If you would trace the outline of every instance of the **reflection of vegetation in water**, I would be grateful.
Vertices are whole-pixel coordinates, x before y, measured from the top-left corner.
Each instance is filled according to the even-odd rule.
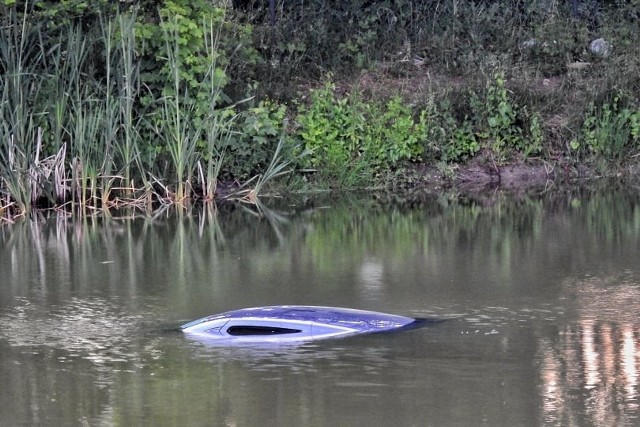
[[[498,254],[500,264],[507,267],[514,237],[523,234],[536,234],[540,230],[542,204],[540,200],[526,199],[518,203],[509,202],[505,196],[501,196],[497,203],[486,208],[475,202],[443,197],[430,199],[418,209],[384,208],[364,204],[358,205],[346,204],[316,213],[313,220],[314,228],[305,237],[317,269],[326,271],[335,270],[335,263],[356,264],[368,255],[375,255],[390,263],[397,262],[402,263],[421,257],[428,264],[457,258],[455,253],[466,247],[480,253],[489,250]]]
[[[377,257],[389,265],[406,265],[409,269],[422,264],[422,274],[458,274],[462,271],[490,271],[496,283],[509,283],[517,271],[520,275],[529,268],[533,272],[542,265],[570,267],[575,263],[583,263],[587,251],[620,251],[620,247],[602,246],[602,242],[614,243],[623,239],[630,244],[628,239],[640,235],[640,214],[635,206],[638,196],[623,192],[577,191],[513,197],[503,193],[497,194],[492,200],[447,198],[443,197],[426,200],[423,206],[415,209],[377,207],[371,202],[359,202],[339,204],[330,209],[316,211],[312,218],[313,227],[305,234],[305,240],[316,270],[326,273],[353,268],[369,256]],[[584,200],[578,209],[575,203],[576,199]]]
[[[589,231],[596,234],[608,243],[613,243],[622,238],[640,235],[640,209],[638,206],[638,194],[635,195],[630,192],[621,196],[621,191],[603,191],[595,197],[588,197],[580,207],[583,211]]]
[[[336,263],[343,263],[347,266],[364,259],[367,254],[379,252],[381,242],[384,242],[384,254],[389,257],[399,256],[404,257],[414,246],[428,246],[428,233],[425,227],[421,225],[422,213],[416,212],[403,213],[396,209],[371,211],[371,207],[355,206],[347,204],[324,210],[319,210],[314,213],[311,220],[313,227],[306,232],[305,241],[316,268],[321,271],[328,271],[336,269]]]
[[[638,196],[630,191],[568,191],[516,197],[501,193],[485,198],[430,197],[414,207],[382,204],[370,198],[331,201],[322,209],[320,200],[307,202],[321,207],[301,211],[280,211],[263,206],[243,208],[236,205],[185,212],[180,210],[146,219],[87,218],[74,224],[62,217],[46,223],[27,222],[0,229],[0,269],[6,277],[14,278],[0,293],[24,294],[25,288],[15,288],[28,277],[37,277],[29,286],[56,289],[60,297],[101,286],[135,295],[143,285],[146,292],[168,292],[174,300],[186,304],[185,298],[196,298],[186,290],[195,286],[202,295],[226,291],[235,283],[262,282],[277,288],[283,273],[293,283],[303,282],[310,274],[328,284],[338,275],[352,278],[369,258],[389,274],[411,272],[416,278],[438,276],[474,280],[474,272],[481,271],[491,275],[490,280],[504,284],[511,282],[514,274],[534,273],[537,268],[584,266],[591,253],[626,253],[640,233],[640,211],[637,207]]]
[[[224,419],[228,410],[222,389],[220,374],[221,362],[209,361],[208,366],[193,359],[190,353],[159,342],[148,344],[152,347],[159,346],[159,351],[154,360],[144,360],[145,369],[120,372],[113,374],[116,378],[110,397],[115,410],[108,414],[103,414],[101,418],[102,423],[113,425],[149,424],[154,425],[185,425],[184,410],[189,407],[189,420],[215,420]],[[198,389],[192,389],[185,393],[185,383]],[[154,408],[151,414],[140,408]]]

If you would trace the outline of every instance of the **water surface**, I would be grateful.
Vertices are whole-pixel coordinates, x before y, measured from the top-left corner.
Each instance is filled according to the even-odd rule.
[[[151,217],[95,217],[80,221],[63,217],[0,228],[0,403],[1,425],[267,425],[315,426],[322,425],[638,425],[640,381],[640,207],[640,191],[629,186],[610,186],[599,190],[569,189],[516,194],[496,193],[479,197],[425,196],[411,203],[385,203],[366,197],[273,200],[260,210],[245,205],[164,213]],[[393,334],[363,336],[282,347],[212,347],[186,338],[175,330],[181,323],[209,314],[244,307],[282,304],[343,306],[420,317],[440,317],[448,321],[430,327]]]

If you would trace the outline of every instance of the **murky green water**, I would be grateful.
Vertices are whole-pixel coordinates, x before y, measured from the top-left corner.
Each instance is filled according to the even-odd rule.
[[[431,197],[410,206],[392,206],[366,199],[286,201],[260,213],[239,207],[152,218],[94,218],[80,223],[64,218],[0,228],[0,425],[306,426],[541,425],[638,425],[640,413],[640,190],[611,187],[599,191],[560,190],[514,197],[498,193],[482,199]],[[276,348],[215,348],[188,339],[174,329],[184,321],[245,306],[303,304],[353,307],[414,316],[437,316],[450,320],[432,327],[394,334],[372,335]]]

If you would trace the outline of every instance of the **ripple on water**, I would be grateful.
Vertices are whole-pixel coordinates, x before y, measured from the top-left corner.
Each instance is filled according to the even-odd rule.
[[[139,357],[132,347],[132,340],[141,329],[145,315],[128,313],[118,304],[105,298],[71,298],[68,302],[49,308],[44,308],[25,299],[20,299],[12,309],[0,314],[0,337],[6,340],[11,346],[28,348],[32,352],[34,348],[43,347],[66,351],[65,355],[59,356],[60,362],[67,362],[77,358],[82,358],[99,365],[109,364],[134,360]]]
[[[462,333],[474,333],[492,335],[500,332],[500,329],[510,327],[529,327],[533,325],[561,323],[567,320],[567,308],[558,304],[544,304],[537,307],[533,306],[517,307],[495,306],[474,307],[459,305],[433,308],[426,312],[412,313],[417,317],[432,317],[447,320],[456,320]]]

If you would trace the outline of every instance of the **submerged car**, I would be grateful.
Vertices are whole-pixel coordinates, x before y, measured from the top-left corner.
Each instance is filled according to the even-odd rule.
[[[420,321],[414,318],[377,312],[335,307],[305,306],[269,306],[242,309],[209,316],[184,324],[179,328],[186,334],[201,339],[232,343],[253,342],[291,342],[313,340],[396,330],[411,327]]]

